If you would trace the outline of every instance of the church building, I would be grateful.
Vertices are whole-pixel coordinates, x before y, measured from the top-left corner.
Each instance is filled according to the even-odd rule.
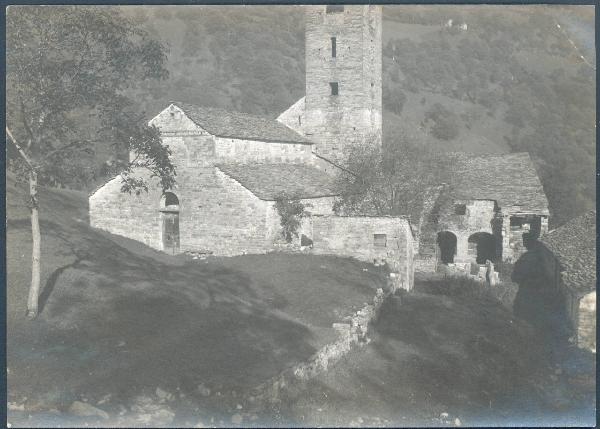
[[[447,154],[454,159],[454,183],[441,185],[438,189],[423,189],[423,203],[415,211],[418,215],[405,217],[337,216],[332,209],[338,193],[336,183],[350,145],[382,145],[382,7],[375,5],[306,5],[306,90],[304,96],[275,119],[174,101],[149,122],[160,129],[163,143],[170,147],[177,172],[177,185],[164,194],[152,185],[147,193],[133,197],[120,192],[121,180],[118,175],[93,193],[89,199],[91,226],[134,239],[168,253],[201,252],[217,255],[232,255],[269,252],[281,248],[282,230],[275,202],[283,194],[301,200],[308,212],[300,231],[313,254],[332,254],[370,261],[385,261],[397,273],[403,288],[412,288],[414,269],[430,272],[446,267],[468,272],[488,262],[515,262],[526,250],[527,240],[541,237],[548,228],[548,204],[531,158],[527,153],[489,155]]]
[[[405,217],[344,217],[333,214],[333,204],[337,195],[336,178],[346,145],[352,143],[381,144],[382,113],[381,86],[382,77],[381,6],[364,5],[340,6],[306,6],[306,95],[277,119],[268,118],[174,101],[149,122],[160,129],[163,144],[169,146],[177,173],[177,184],[164,194],[155,186],[150,186],[148,192],[137,196],[120,193],[121,180],[118,175],[93,193],[89,199],[91,226],[143,242],[149,246],[169,253],[202,252],[218,255],[236,255],[250,253],[264,253],[278,249],[282,238],[280,220],[274,201],[283,193],[302,201],[310,215],[303,221],[301,233],[312,243],[311,253],[347,256],[366,261],[386,261],[398,275],[402,287],[410,289],[412,285],[413,233]]]

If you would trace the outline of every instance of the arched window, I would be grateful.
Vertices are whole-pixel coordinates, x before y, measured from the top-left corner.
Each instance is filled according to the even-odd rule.
[[[161,200],[161,210],[170,211],[179,211],[179,200],[177,196],[173,193],[171,192],[165,192],[162,197]]]
[[[471,235],[468,239],[470,257],[474,257],[477,264],[485,264],[488,259],[493,262],[497,262],[496,239],[493,235],[485,232],[479,232]]]

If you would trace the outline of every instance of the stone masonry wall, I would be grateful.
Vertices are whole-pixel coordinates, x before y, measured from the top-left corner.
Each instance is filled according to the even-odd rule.
[[[451,205],[442,208],[440,218],[435,229],[418,238],[428,243],[437,243],[436,233],[443,231],[452,232],[457,238],[457,251],[455,257],[455,263],[467,263],[475,260],[476,247],[467,240],[471,235],[478,232],[485,232],[494,235],[497,241],[497,252],[502,254],[502,261],[507,262],[516,262],[527,250],[524,245],[522,233],[529,228],[529,224],[520,229],[510,227],[510,218],[514,216],[521,217],[538,218],[540,223],[540,236],[547,232],[547,216],[542,213],[522,213],[520,207],[495,207],[495,202],[491,200],[455,200]],[[423,253],[417,256],[416,265],[417,271],[426,272],[433,271],[437,268],[439,248],[436,244],[432,248],[435,252],[428,248]],[[463,203],[466,207],[465,215],[455,214],[455,206]],[[418,248],[423,251],[424,245]]]
[[[538,218],[540,225],[540,237],[544,235],[548,229],[548,215],[537,213],[522,213],[520,207],[504,207],[502,210],[502,235],[503,239],[502,246],[503,260],[509,262],[516,262],[527,250],[523,241],[523,233],[531,231],[531,222],[532,218]],[[521,227],[511,227],[510,221],[511,217],[517,217],[521,218],[526,217],[530,219]]]
[[[216,156],[223,162],[250,163],[248,162],[299,163],[311,163],[313,159],[312,149],[314,145],[306,144],[280,143],[272,142],[267,143],[258,141],[227,138],[221,137],[215,137],[215,144]]]
[[[594,291],[584,296],[579,302],[577,338],[579,347],[585,348],[594,352],[596,351],[596,292]]]
[[[405,289],[412,290],[413,282],[413,237],[407,220],[402,218],[384,217],[355,217],[321,216],[316,215],[311,217],[313,247],[312,252],[316,254],[332,254],[349,257],[371,262],[375,260],[386,261],[392,270],[398,273]],[[376,246],[374,234],[386,234],[385,246]]]
[[[121,193],[121,177],[119,176],[110,181],[89,197],[89,217],[91,226],[139,241],[153,248],[161,249],[161,226],[159,206],[162,193],[154,186],[150,186],[148,195],[144,193],[138,196]]]
[[[177,172],[177,184],[171,191],[177,195],[179,202],[180,251],[211,251],[216,254],[227,255],[246,253],[264,253],[270,248],[269,231],[267,224],[268,202],[260,200],[237,182],[219,171],[213,165],[219,161],[216,155],[214,138],[185,117],[179,109],[165,110],[152,121],[161,129],[164,144],[170,147]],[[122,194],[120,190],[120,178],[115,178],[90,196],[90,221],[92,226],[142,242],[156,249],[163,250],[160,204],[162,193],[155,183],[151,184],[149,192],[139,196]]]
[[[305,109],[305,97],[302,97],[285,111],[281,113],[277,120],[300,134],[304,134],[304,125],[306,124]]]
[[[457,201],[456,204],[466,204],[466,211],[464,215],[455,214],[454,207],[450,208],[441,216],[438,227],[438,231],[448,231],[453,233],[457,238],[457,246],[455,258],[455,262],[459,263],[464,262],[474,262],[475,258],[470,249],[468,240],[471,235],[475,233],[482,232],[493,234],[492,223],[495,216],[494,205],[494,201],[484,200],[474,200],[470,201]]]
[[[326,13],[326,5],[306,6],[306,77],[305,122],[302,126],[306,136],[317,143],[316,152],[321,155],[334,161],[340,161],[344,156],[346,146],[357,143],[381,144],[382,118],[382,23],[381,6],[369,5],[346,5],[342,13]],[[331,95],[330,82],[338,82],[339,95]],[[332,37],[336,37],[336,57],[332,57]]]

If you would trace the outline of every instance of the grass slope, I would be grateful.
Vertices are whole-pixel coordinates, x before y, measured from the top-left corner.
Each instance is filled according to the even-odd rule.
[[[291,421],[314,427],[402,427],[451,426],[462,425],[472,426],[571,425],[593,425],[595,414],[594,356],[586,356],[586,364],[571,368],[563,364],[558,372],[537,332],[494,299],[465,291],[463,287],[456,293],[433,293],[421,282],[417,287],[418,292],[388,300],[373,327],[371,343],[336,366],[323,376],[308,383],[305,391],[289,398],[282,412]],[[582,377],[589,382],[580,385]]]
[[[42,189],[40,193],[42,228],[42,309],[38,320],[27,322],[24,316],[30,273],[31,234],[23,189],[9,180],[7,191],[8,392],[10,401],[24,403],[27,410],[57,408],[61,411],[74,400],[84,397],[93,402],[110,393],[113,400],[103,406],[109,411],[128,404],[135,396],[161,388],[171,392],[180,391],[194,399],[200,382],[223,395],[218,398],[202,399],[205,406],[223,409],[232,397],[232,391],[240,392],[253,387],[291,365],[307,358],[336,335],[331,325],[372,299],[377,287],[382,287],[382,278],[373,266],[342,258],[276,254],[230,258],[213,258],[207,261],[163,254],[130,240],[92,229],[87,224],[86,195],[71,191]]]

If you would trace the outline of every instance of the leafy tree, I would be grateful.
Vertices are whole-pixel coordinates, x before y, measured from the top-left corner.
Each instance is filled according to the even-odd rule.
[[[406,139],[401,137],[393,144],[388,144],[383,148],[374,144],[352,146],[344,166],[348,172],[339,176],[337,185],[341,191],[340,197],[333,206],[337,214],[354,215],[401,215],[410,216],[422,206],[425,195],[429,190],[443,184],[448,186],[446,193],[450,193],[452,178],[451,159],[445,154],[437,152],[431,149],[409,143]]]
[[[300,226],[302,218],[306,216],[305,207],[301,201],[286,194],[287,193],[283,193],[277,197],[275,204],[276,209],[280,217],[280,223],[282,227],[282,234],[285,240],[289,243],[292,241],[293,237],[297,237],[298,235],[297,231]]]
[[[32,254],[32,280],[29,292],[27,313],[30,318],[37,317],[40,286],[40,234],[38,197],[39,185],[62,185],[88,179],[85,172],[94,151],[110,143],[120,152],[133,154],[131,161],[115,164],[115,171],[122,171],[122,191],[139,193],[148,187],[148,182],[136,173],[149,170],[149,176],[158,178],[163,190],[174,185],[175,170],[169,159],[170,150],[163,146],[157,129],[148,127],[123,92],[136,80],[165,78],[167,73],[164,67],[166,56],[164,47],[131,21],[121,16],[116,8],[67,6],[55,7],[25,6],[8,8],[7,17],[7,134],[14,147],[7,151],[8,165],[21,179],[29,181],[33,245]]]

